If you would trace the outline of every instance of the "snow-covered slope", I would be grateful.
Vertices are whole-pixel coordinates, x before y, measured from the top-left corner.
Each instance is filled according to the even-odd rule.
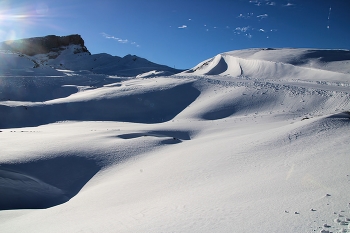
[[[346,50],[322,50],[300,49],[251,49],[249,50],[241,50],[224,53],[218,55],[199,64],[193,68],[182,73],[184,74],[201,75],[205,75],[242,76],[258,79],[299,79],[311,81],[320,81],[349,82],[350,72],[350,51]]]
[[[0,77],[0,232],[287,232],[350,232],[350,175],[349,166],[350,94],[347,52],[316,50],[324,57],[315,59],[310,50],[279,49],[275,50],[243,50],[221,54],[200,64],[191,70],[174,76],[151,77],[157,70],[135,77],[118,77],[93,73],[79,69],[57,69],[57,62],[46,65],[62,75],[55,76],[39,75],[38,68],[33,68],[33,75],[24,77],[15,73]],[[12,52],[16,60],[11,72],[21,65],[29,67],[31,57],[20,57]],[[103,67],[105,54],[95,61]],[[329,54],[344,54],[336,59]]]
[[[9,51],[0,51],[0,60],[1,58],[0,67],[0,76],[31,76],[35,75],[40,76],[53,76],[62,75],[62,73],[53,68],[49,66],[40,66],[34,58],[26,55]]]
[[[154,73],[154,76],[161,76],[158,74],[166,75],[173,75],[182,71],[164,65],[160,65],[139,57],[135,55],[127,55],[121,58],[117,56],[112,56],[108,54],[96,54],[92,55],[88,54],[73,54],[68,52],[69,50],[66,51],[55,59],[48,62],[48,64],[58,69],[66,69],[76,71],[85,70],[93,73],[100,74],[116,75],[118,76],[127,77],[141,75],[144,73],[147,73],[151,71],[156,71],[160,74]]]
[[[183,71],[166,66],[154,63],[135,55],[127,55],[123,57],[113,56],[105,53],[92,55],[84,45],[84,42],[80,35],[72,35],[63,37],[51,36],[24,39],[16,41],[7,41],[0,43],[0,57],[2,61],[0,65],[0,76],[16,75],[27,76],[35,75],[51,76],[56,75],[68,75],[63,70],[68,71],[113,75],[128,77],[140,75],[145,77],[148,76],[159,76],[172,75]]]

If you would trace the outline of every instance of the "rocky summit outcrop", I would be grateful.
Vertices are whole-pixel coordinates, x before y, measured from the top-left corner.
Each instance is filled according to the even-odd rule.
[[[64,49],[67,45],[79,45],[80,48],[76,49],[75,53],[85,52],[89,52],[85,46],[84,41],[80,35],[76,34],[74,35],[62,36],[50,35],[43,37],[38,37],[15,40],[4,41],[0,45],[0,49],[5,50],[9,50],[14,52],[18,52],[26,55],[31,56],[38,54],[46,54],[52,52],[57,52]]]

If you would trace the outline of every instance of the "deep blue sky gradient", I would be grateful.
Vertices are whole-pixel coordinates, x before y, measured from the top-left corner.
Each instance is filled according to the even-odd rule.
[[[94,54],[103,52],[119,56],[134,54],[158,63],[178,68],[190,68],[202,61],[223,52],[240,49],[266,47],[325,48],[330,49],[350,49],[350,0],[205,0],[179,0],[175,1],[165,0],[59,0],[32,0],[0,1],[0,41],[11,39],[16,39],[49,35],[58,35],[81,34],[88,49]],[[331,6],[330,20],[328,19]]]

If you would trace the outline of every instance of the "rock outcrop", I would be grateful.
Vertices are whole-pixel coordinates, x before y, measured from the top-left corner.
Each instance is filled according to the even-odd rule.
[[[46,54],[52,52],[57,52],[61,50],[66,46],[71,45],[78,45],[82,48],[77,49],[75,53],[85,52],[89,52],[85,46],[84,41],[80,35],[76,34],[75,35],[61,36],[50,35],[43,37],[38,37],[16,40],[11,40],[0,43],[0,48],[4,50],[9,50],[14,52],[18,52],[26,55],[31,56],[38,54]]]

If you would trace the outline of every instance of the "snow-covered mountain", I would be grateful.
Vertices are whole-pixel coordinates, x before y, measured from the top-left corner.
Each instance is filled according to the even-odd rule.
[[[85,72],[97,74],[104,74],[122,76],[127,77],[139,75],[143,77],[148,76],[170,75],[178,73],[182,71],[167,66],[154,63],[135,55],[127,55],[123,57],[113,56],[105,53],[92,55],[84,45],[84,41],[80,35],[58,36],[51,35],[49,36],[24,39],[12,41],[5,41],[0,44],[0,56],[3,61],[0,65],[1,70],[3,75],[13,74],[27,76],[32,76],[34,71],[38,75],[64,75],[66,71]]]
[[[349,166],[350,95],[349,50],[279,49],[255,49],[227,52],[205,61],[193,68],[176,75],[153,77],[149,75],[158,75],[160,71],[153,71],[133,77],[121,77],[94,73],[85,67],[95,63],[94,70],[103,67],[107,70],[104,59],[109,60],[109,55],[90,55],[86,52],[74,54],[75,45],[70,45],[54,59],[45,60],[48,55],[19,55],[13,52],[2,53],[7,63],[0,80],[0,232],[242,232],[350,232],[350,175]],[[38,68],[30,68],[32,59],[39,64]],[[79,58],[88,63],[79,65]],[[60,57],[69,59],[68,65]]]
[[[346,50],[326,50],[304,49],[269,49],[252,49],[235,51],[219,54],[212,58],[202,62],[193,68],[182,73],[184,74],[205,75],[241,76],[258,78],[262,79],[271,78],[275,79],[293,77],[294,79],[315,80],[315,75],[318,76],[317,72],[329,74],[323,78],[326,80],[339,78],[339,81],[348,81],[348,74],[350,74],[350,51]],[[322,70],[331,71],[326,73]]]

